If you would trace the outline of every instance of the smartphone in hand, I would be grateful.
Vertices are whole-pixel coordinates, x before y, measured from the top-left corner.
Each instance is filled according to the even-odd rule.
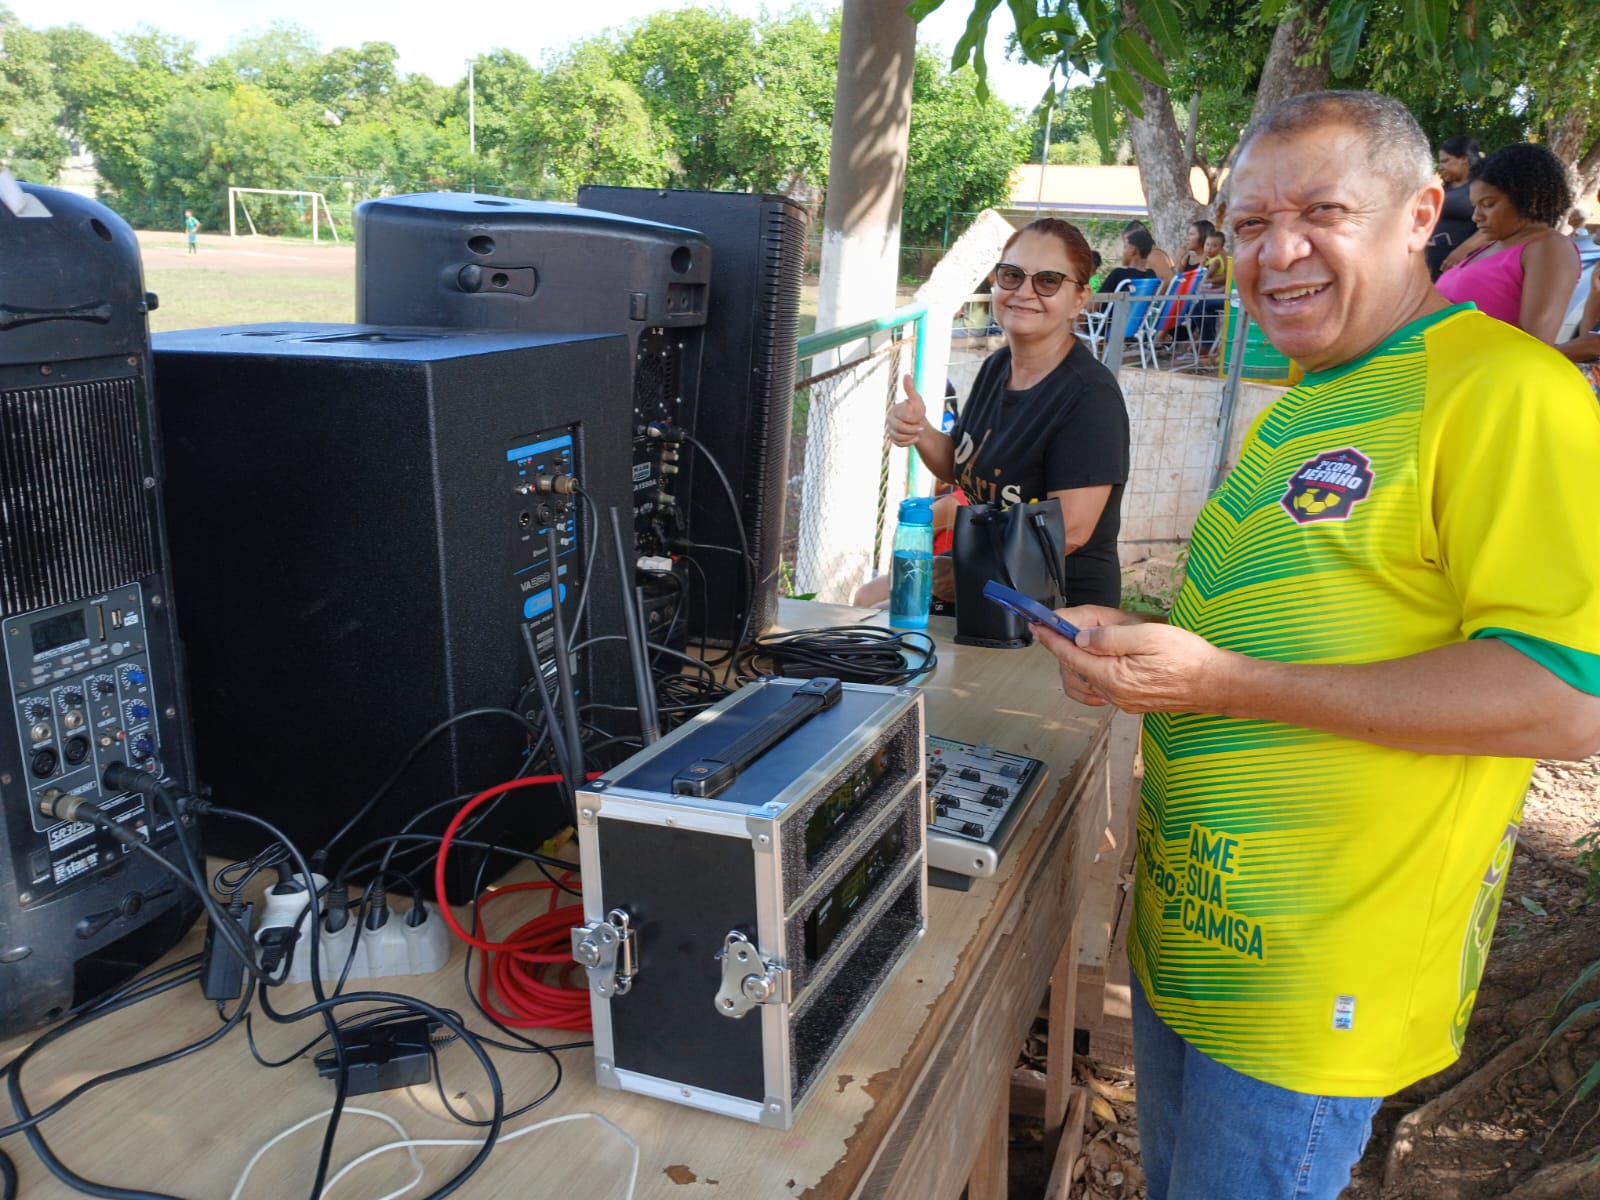
[[[1054,612],[1030,597],[995,581],[991,580],[984,584],[983,593],[985,597],[1014,613],[1031,624],[1042,624],[1069,639],[1075,639],[1079,630]]]

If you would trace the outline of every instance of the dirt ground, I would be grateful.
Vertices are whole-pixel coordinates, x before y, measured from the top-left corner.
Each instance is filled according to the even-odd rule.
[[[1586,903],[1587,878],[1576,842],[1600,826],[1600,755],[1581,763],[1541,762],[1536,768],[1525,805],[1521,834],[1498,920],[1491,954],[1460,1062],[1390,1098],[1380,1110],[1368,1148],[1342,1200],[1598,1200],[1600,1171],[1585,1171],[1600,1152],[1600,1090],[1574,1100],[1579,1081],[1600,1061],[1600,1010],[1554,1039],[1547,1038],[1559,1001],[1590,964],[1600,961],[1600,899]],[[1141,1200],[1146,1194],[1140,1162],[1135,1104],[1137,1081],[1131,1070],[1079,1056],[1075,1064],[1079,1081],[1092,1089],[1094,1111],[1069,1194],[1074,1200]],[[1044,1195],[1038,1127],[1017,1121],[1013,1126],[1013,1200],[1035,1200]],[[1177,557],[1172,547],[1159,547],[1127,573],[1129,591],[1158,596],[1170,591]],[[1558,1011],[1600,998],[1599,975]]]
[[[334,243],[325,238],[321,243],[289,239],[230,237],[225,233],[200,233],[197,238],[197,253],[189,256],[182,231],[135,231],[145,269],[178,266],[185,263],[214,270],[234,270],[253,273],[276,272],[305,276],[347,277],[353,282],[355,271],[354,244],[349,231],[341,231],[341,241]]]

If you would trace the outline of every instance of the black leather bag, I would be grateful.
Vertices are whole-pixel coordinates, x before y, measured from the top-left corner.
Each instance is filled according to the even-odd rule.
[[[1058,607],[1065,590],[1064,572],[1065,538],[1059,499],[1052,498],[1002,508],[984,503],[957,508],[952,547],[958,643],[1005,648],[1027,646],[1033,640],[1026,621],[982,596],[984,584],[993,579],[1052,608]]]

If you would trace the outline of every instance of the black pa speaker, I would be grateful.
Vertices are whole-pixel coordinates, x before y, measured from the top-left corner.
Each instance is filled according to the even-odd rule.
[[[396,831],[424,809],[509,779],[525,766],[531,738],[504,710],[540,712],[523,626],[531,628],[549,686],[559,687],[552,647],[556,605],[571,643],[603,638],[578,654],[574,681],[579,705],[634,706],[623,627],[623,588],[606,509],[626,511],[630,493],[628,347],[621,337],[290,324],[193,330],[156,336],[155,360],[169,464],[167,502],[176,579],[199,598],[182,623],[195,703],[199,775],[222,803],[267,816],[310,854],[354,818],[328,860],[332,866]],[[533,848],[566,820],[552,788],[514,790],[475,837]],[[245,856],[260,847],[223,824],[207,831],[209,849]],[[468,895],[475,858],[462,852],[450,895]],[[563,475],[575,478],[591,505],[549,486]],[[454,804],[416,828],[439,834]],[[430,851],[398,854],[402,867]]]
[[[690,606],[690,633],[722,644],[767,632],[778,616],[778,565],[782,553],[784,500],[789,480],[789,440],[794,401],[795,345],[800,335],[800,286],[805,274],[807,211],[788,197],[731,192],[660,191],[648,188],[587,187],[578,189],[579,205],[701,231],[711,242],[711,308],[707,315],[694,434],[726,474],[735,496],[731,502],[716,473],[697,464],[689,487],[689,528],[705,571],[705,604]],[[739,522],[743,522],[748,561],[728,552],[740,549]]]
[[[200,905],[157,861],[124,845],[91,821],[58,821],[40,809],[60,795],[77,795],[174,864],[180,860],[170,811],[101,782],[107,765],[122,762],[182,788],[193,785],[192,752],[173,618],[172,592],[162,528],[146,312],[138,246],[129,226],[104,206],[65,191],[14,185],[0,192],[0,575],[0,632],[8,686],[0,740],[0,1037],[47,1022],[152,963],[188,930]]]
[[[687,531],[683,499],[693,461],[682,462],[677,442],[660,434],[674,426],[693,431],[711,264],[706,240],[695,232],[564,205],[478,194],[428,193],[369,201],[356,208],[357,321],[379,324],[559,334],[620,334],[627,337],[631,359],[633,507],[637,553],[665,557],[680,548]]]

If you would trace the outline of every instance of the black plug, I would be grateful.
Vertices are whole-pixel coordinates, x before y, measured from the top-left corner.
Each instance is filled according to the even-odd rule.
[[[298,934],[292,926],[276,926],[261,931],[258,941],[261,949],[260,958],[260,968],[269,975],[274,974],[298,939]]]
[[[338,933],[348,924],[350,907],[348,888],[332,887],[327,893],[323,921],[325,932]]]
[[[232,943],[226,938],[219,935],[217,926],[208,924],[202,955],[202,992],[207,999],[221,1001],[237,999],[242,993],[246,965]],[[234,903],[229,906],[227,915],[239,928],[245,945],[251,945],[254,903]]]
[[[386,925],[388,918],[387,896],[382,890],[374,890],[368,902],[363,921],[364,928],[369,931],[377,931]]]

